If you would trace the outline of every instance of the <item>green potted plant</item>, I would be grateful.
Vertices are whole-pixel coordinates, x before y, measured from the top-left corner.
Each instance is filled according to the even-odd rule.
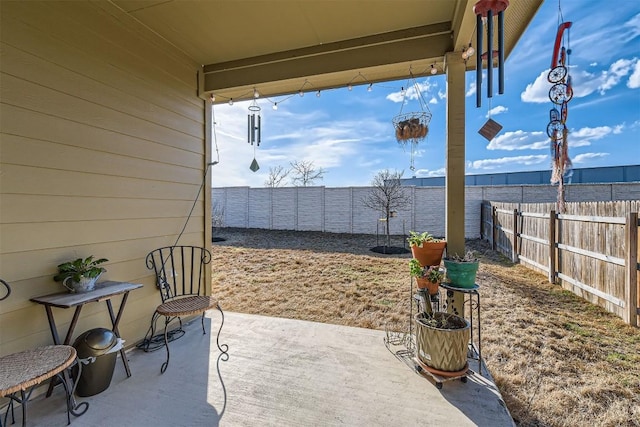
[[[444,258],[444,263],[446,270],[446,276],[451,285],[463,288],[473,288],[475,284],[479,263],[478,259],[473,251],[467,251],[462,257],[455,253],[453,256]]]
[[[416,278],[417,285],[419,289],[427,288],[431,296],[437,294],[439,286],[444,277],[444,272],[440,269],[439,265],[435,265],[426,267],[421,266],[419,261],[413,257],[409,262],[410,268],[410,275]]]
[[[70,291],[76,293],[93,291],[96,282],[102,273],[107,270],[99,265],[108,261],[106,258],[94,259],[93,255],[86,258],[79,258],[75,260],[66,262],[58,265],[58,274],[54,276],[54,280],[63,284]]]
[[[416,315],[416,355],[422,367],[430,372],[444,377],[464,375],[468,368],[467,359],[467,350],[470,337],[470,325],[468,321],[457,315],[441,312],[421,312]],[[437,383],[439,389],[443,383]]]
[[[436,238],[426,231],[421,233],[410,231],[410,235],[407,239],[411,249],[413,257],[418,260],[423,267],[429,266],[440,265],[446,244],[445,239]]]

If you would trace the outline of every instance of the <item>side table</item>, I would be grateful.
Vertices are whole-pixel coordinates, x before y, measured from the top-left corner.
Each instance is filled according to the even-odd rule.
[[[46,312],[53,340],[56,345],[60,344],[69,345],[83,306],[88,303],[104,301],[106,302],[112,326],[111,330],[120,338],[118,327],[120,321],[125,307],[129,292],[142,287],[144,285],[124,282],[106,281],[96,284],[93,291],[81,293],[75,293],[63,292],[32,298],[31,301],[44,305]],[[75,308],[72,320],[67,331],[64,341],[61,342],[60,338],[53,314],[52,307],[67,309],[70,308]],[[128,377],[132,376],[130,370],[124,349],[122,347],[120,354]],[[113,305],[111,299],[118,295],[123,295],[117,314],[114,314]],[[47,392],[47,398],[51,395],[54,384],[53,379]]]
[[[469,318],[471,335],[469,343],[473,358],[478,359],[478,373],[482,376],[481,328],[480,303],[479,284],[474,284],[472,288],[463,288],[454,286],[447,282],[443,282],[439,286],[446,291],[446,305],[450,304],[458,296],[455,294],[461,294],[463,299],[462,306],[469,305]],[[477,318],[477,323],[476,334],[474,334],[474,310]],[[457,309],[452,313],[465,318],[465,313],[457,313]],[[475,343],[475,337],[477,333],[477,347]]]

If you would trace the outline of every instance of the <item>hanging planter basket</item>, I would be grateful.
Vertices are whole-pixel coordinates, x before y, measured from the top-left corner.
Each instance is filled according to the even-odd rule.
[[[395,116],[392,121],[394,126],[396,139],[399,143],[403,144],[407,142],[417,143],[423,140],[428,135],[429,129],[429,125],[432,116],[430,112],[410,112]]]
[[[400,111],[392,120],[396,141],[404,147],[409,142],[411,149],[411,164],[410,169],[415,171],[414,161],[416,154],[416,148],[418,144],[426,138],[429,132],[429,126],[432,116],[427,104],[422,95],[422,89],[411,73],[407,86],[407,91],[403,90],[403,96]],[[402,111],[408,99],[414,99],[418,101],[421,110],[405,113]]]

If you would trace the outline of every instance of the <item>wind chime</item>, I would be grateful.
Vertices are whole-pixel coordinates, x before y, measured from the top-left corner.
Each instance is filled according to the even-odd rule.
[[[483,50],[484,25],[486,22],[486,32],[487,36],[486,51],[476,56],[476,107],[480,108],[482,104],[482,75],[483,61],[486,60],[487,64],[487,95],[490,104],[493,96],[493,66],[494,58],[498,57],[498,94],[504,94],[504,11],[509,5],[509,0],[478,0],[474,6],[474,12],[476,15],[476,43],[479,50]],[[478,132],[485,138],[490,141],[499,133],[502,128],[500,124],[489,117],[486,123],[482,126]],[[497,16],[497,50],[493,50],[494,40],[494,20]],[[466,59],[465,54],[466,50],[462,57]],[[471,50],[471,43],[468,48]],[[491,108],[489,104],[489,112]]]
[[[254,148],[254,157],[249,168],[251,171],[255,172],[260,169],[258,163],[255,157],[256,149],[260,144],[261,140],[261,118],[260,113],[261,109],[254,99],[248,109],[249,111],[247,119],[248,119],[247,124],[247,142],[251,144]]]
[[[427,104],[422,96],[420,87],[410,71],[410,78],[407,84],[407,90],[403,90],[403,97],[399,114],[393,118],[392,122],[394,126],[396,139],[405,149],[406,144],[410,144],[411,154],[410,169],[415,172],[415,156],[419,142],[425,139],[428,134],[430,121],[432,116]],[[403,113],[403,109],[405,104],[409,88],[412,88],[419,103],[421,111],[407,113]]]
[[[481,107],[482,71],[482,61],[487,60],[487,97],[492,99],[493,93],[493,63],[494,57],[498,57],[498,76],[499,94],[504,94],[504,11],[509,5],[509,0],[478,0],[474,6],[474,12],[476,15],[476,33],[477,37],[476,44],[477,48],[481,50],[483,47],[484,23],[486,20],[487,32],[487,50],[483,53],[478,55],[476,59],[476,108]],[[494,19],[497,15],[497,41],[498,47],[497,51],[493,50]]]
[[[573,93],[568,64],[568,57],[571,53],[571,48],[565,47],[563,34],[565,30],[569,30],[572,24],[571,22],[562,22],[558,28],[554,45],[550,71],[547,76],[549,83],[553,84],[549,91],[549,98],[554,105],[550,111],[550,120],[547,127],[547,133],[550,139],[550,144],[552,160],[552,170],[550,182],[558,185],[557,208],[559,212],[565,212],[565,195],[564,186],[565,180],[570,178],[572,174],[572,164],[568,154],[568,129],[566,125],[568,114],[568,102],[572,99]],[[567,45],[570,39],[567,34]]]

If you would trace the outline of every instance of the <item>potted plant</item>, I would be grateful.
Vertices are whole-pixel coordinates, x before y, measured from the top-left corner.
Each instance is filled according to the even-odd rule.
[[[452,257],[447,257],[444,259],[444,263],[446,270],[446,276],[451,285],[463,288],[473,288],[475,284],[479,262],[473,251],[468,251],[462,257],[455,253]]]
[[[93,255],[86,258],[81,258],[58,265],[58,274],[54,276],[54,280],[63,284],[70,291],[76,293],[92,291],[96,282],[102,273],[107,270],[99,265],[109,260],[102,258],[94,260]]]
[[[407,239],[411,249],[413,257],[419,261],[422,267],[440,265],[446,244],[446,240],[437,238],[426,232],[419,233],[414,231],[410,231],[410,235]]]
[[[430,313],[426,311],[417,314],[415,318],[416,322],[416,356],[421,363],[422,367],[435,374],[443,376],[452,376],[463,375],[468,368],[467,361],[467,348],[470,337],[470,325],[468,321],[457,315],[441,312]],[[437,387],[442,387],[440,382]]]
[[[427,288],[430,295],[434,295],[437,294],[439,286],[444,277],[444,272],[440,269],[439,265],[435,265],[426,267],[421,266],[419,261],[413,257],[409,262],[410,266],[410,275],[416,278],[418,288],[422,289]]]

